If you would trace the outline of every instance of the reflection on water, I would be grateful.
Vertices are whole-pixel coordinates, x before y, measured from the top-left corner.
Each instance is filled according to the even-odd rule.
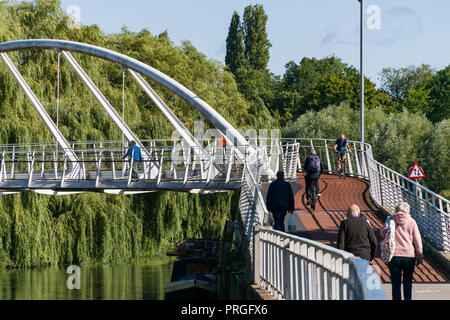
[[[80,273],[80,290],[68,290],[67,281],[71,274],[66,273],[67,266],[7,271],[8,270],[0,270],[0,300],[122,300],[164,300],[164,285],[170,281],[173,264],[173,260],[165,260],[161,261],[142,261],[136,264],[103,266],[81,266]]]

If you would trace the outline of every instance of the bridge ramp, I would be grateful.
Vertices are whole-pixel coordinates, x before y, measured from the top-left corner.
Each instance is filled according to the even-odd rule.
[[[299,173],[296,181],[292,183],[294,194],[295,192],[295,212],[297,224],[297,235],[317,241],[335,247],[337,242],[338,231],[340,223],[345,217],[346,209],[353,203],[357,204],[361,209],[361,213],[367,217],[373,227],[378,240],[381,239],[379,232],[385,220],[384,216],[371,201],[369,194],[369,182],[349,177],[342,179],[332,175],[322,175],[319,185],[321,196],[314,211],[310,211],[306,204],[304,173]],[[448,276],[442,269],[425,254],[424,260],[423,264],[415,268],[415,273],[413,279],[413,283],[428,284],[435,283],[450,284]],[[383,283],[390,283],[389,270],[387,266],[380,258],[380,250],[379,247],[375,261]],[[286,219],[286,229],[289,216]]]

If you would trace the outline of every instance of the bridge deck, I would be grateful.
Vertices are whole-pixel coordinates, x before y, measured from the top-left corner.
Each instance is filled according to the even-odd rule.
[[[336,176],[328,175],[323,174],[319,184],[321,192],[321,197],[314,212],[309,211],[306,205],[304,174],[298,174],[298,179],[293,185],[293,189],[295,194],[295,198],[298,235],[304,237],[332,246],[336,246],[338,230],[340,223],[344,218],[346,209],[350,204],[355,203],[361,208],[361,212],[368,218],[375,231],[376,236],[380,240],[379,231],[383,224],[385,217],[378,210],[371,200],[369,194],[369,182],[353,178],[340,179]],[[424,263],[416,268],[413,280],[414,283],[449,283],[450,279],[446,278],[444,271],[439,270],[439,266],[434,263],[425,255]],[[380,272],[381,278],[384,283],[390,283],[388,266],[381,260],[379,248],[375,262]]]

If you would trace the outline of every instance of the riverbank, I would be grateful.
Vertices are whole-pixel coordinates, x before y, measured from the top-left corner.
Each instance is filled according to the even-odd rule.
[[[0,196],[0,268],[23,268],[72,264],[80,265],[97,263],[102,264],[111,264],[122,263],[143,257],[151,257],[160,256],[172,248],[177,241],[187,238],[220,238],[226,219],[236,212],[240,192],[228,192],[204,195],[164,191],[150,194],[130,196],[117,196],[91,193],[68,196],[54,197],[26,193]]]
[[[70,289],[67,284],[71,279],[72,273],[67,273],[67,266],[59,266],[41,267],[0,271],[0,300],[164,300],[164,286],[170,280],[174,258],[166,257],[162,259],[141,259],[133,263],[109,265],[100,265],[96,264],[80,266],[79,289]]]

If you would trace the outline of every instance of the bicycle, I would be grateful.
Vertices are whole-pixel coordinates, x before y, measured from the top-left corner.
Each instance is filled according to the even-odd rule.
[[[337,167],[338,174],[340,179],[341,177],[345,179],[346,177],[346,164],[345,153],[343,152],[338,152],[338,169]]]

